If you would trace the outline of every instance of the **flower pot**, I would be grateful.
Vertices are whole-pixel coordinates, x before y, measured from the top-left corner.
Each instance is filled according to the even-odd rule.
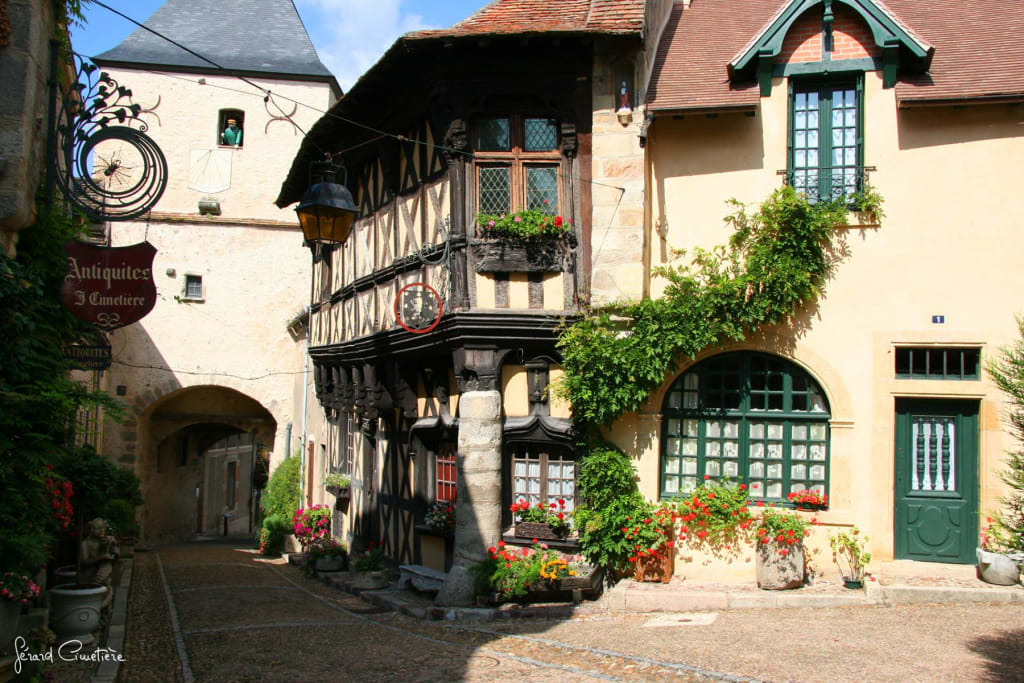
[[[514,529],[515,535],[520,538],[544,540],[560,540],[564,536],[560,536],[548,523],[516,522]]]
[[[672,578],[674,570],[675,549],[662,545],[655,556],[648,556],[638,557],[634,565],[634,579],[641,582],[646,581],[668,583]]]
[[[977,576],[981,580],[994,585],[1015,585],[1020,578],[1020,566],[1017,561],[1003,554],[991,552],[977,548]]]
[[[346,562],[345,562],[344,558],[328,558],[320,558],[315,561],[315,568],[317,572],[335,572],[342,571],[345,567]]]
[[[22,604],[18,601],[11,600],[4,598],[0,598],[0,651],[6,649],[6,645],[17,635],[20,621],[21,610]]]
[[[65,583],[73,583],[76,579],[76,565],[64,565],[66,566],[61,566],[54,570],[54,584],[57,585]]]
[[[377,570],[379,571],[358,572],[355,574],[351,584],[353,588],[360,590],[377,590],[387,587],[390,583],[387,570]]]
[[[346,500],[351,497],[351,487],[349,486],[344,487],[332,486],[327,486],[326,490],[340,500],[344,499]]]
[[[756,577],[758,587],[765,590],[783,590],[801,587],[804,583],[805,572],[804,551],[802,544],[798,543],[781,548],[774,543],[758,543],[756,549]]]
[[[863,588],[863,581],[860,579],[850,579],[844,578],[844,588],[854,590]]]
[[[54,587],[48,592],[50,603],[50,627],[62,643],[71,640],[76,640],[84,644],[92,643],[94,639],[92,635],[99,625],[102,607],[107,590],[105,586],[97,584],[62,584]]]
[[[486,238],[473,240],[470,246],[474,259],[475,269],[478,273],[501,272],[566,272],[571,268],[570,245],[566,239],[539,239],[528,241],[505,239]]]

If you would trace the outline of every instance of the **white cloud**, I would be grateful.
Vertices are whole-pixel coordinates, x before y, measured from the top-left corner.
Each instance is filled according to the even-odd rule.
[[[365,71],[375,64],[393,42],[404,32],[437,27],[428,24],[420,14],[403,11],[402,0],[298,0],[297,5],[322,61],[334,74],[344,90],[348,90]]]

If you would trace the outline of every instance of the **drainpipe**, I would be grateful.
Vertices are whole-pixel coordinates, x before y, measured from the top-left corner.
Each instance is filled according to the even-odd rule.
[[[308,384],[310,353],[310,318],[311,314],[309,305],[305,310],[307,318],[305,360],[303,378],[303,391],[301,425],[300,462],[300,472],[305,472],[306,460],[305,450],[306,452],[307,432],[306,417],[308,397]],[[305,477],[300,477],[300,494],[305,494]]]
[[[653,161],[648,144],[648,139],[652,132],[653,115],[647,112],[641,127],[640,143],[644,156],[643,236],[642,243],[643,252],[642,257],[642,299],[649,299],[651,294],[651,274],[652,260],[651,251],[653,247],[653,198],[652,169]]]

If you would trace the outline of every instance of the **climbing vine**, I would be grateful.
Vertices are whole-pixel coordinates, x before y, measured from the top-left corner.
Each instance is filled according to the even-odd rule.
[[[847,208],[843,201],[813,204],[789,187],[778,188],[754,213],[732,199],[733,213],[724,219],[734,230],[727,244],[708,250],[694,249],[689,264],[657,268],[654,273],[668,281],[662,298],[608,306],[563,329],[558,342],[566,374],[554,391],[571,402],[576,421],[591,425],[608,425],[623,413],[638,409],[682,357],[694,358],[702,349],[745,338],[761,326],[780,323],[817,298],[843,250],[834,228],[845,225]]]

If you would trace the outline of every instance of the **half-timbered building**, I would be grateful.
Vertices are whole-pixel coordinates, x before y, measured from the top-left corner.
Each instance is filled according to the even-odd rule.
[[[557,327],[591,299],[594,274],[611,283],[633,270],[638,277],[642,178],[639,163],[637,93],[642,91],[647,56],[671,2],[498,0],[449,30],[422,31],[401,37],[308,134],[276,201],[282,208],[299,200],[310,182],[311,164],[328,156],[341,163],[361,213],[344,244],[314,245],[313,300],[309,320],[316,394],[329,419],[327,467],[352,474],[352,497],[336,531],[357,544],[378,540],[394,561],[453,567],[458,578],[511,523],[507,506],[512,499],[575,501],[575,458],[568,410],[547,394],[548,383],[561,372],[555,343]],[[558,239],[527,243],[481,238],[477,214],[516,215],[525,210],[546,214],[572,228]],[[454,543],[418,527],[429,504],[458,496],[458,520]],[[441,600],[466,600],[466,585],[450,579]]]

